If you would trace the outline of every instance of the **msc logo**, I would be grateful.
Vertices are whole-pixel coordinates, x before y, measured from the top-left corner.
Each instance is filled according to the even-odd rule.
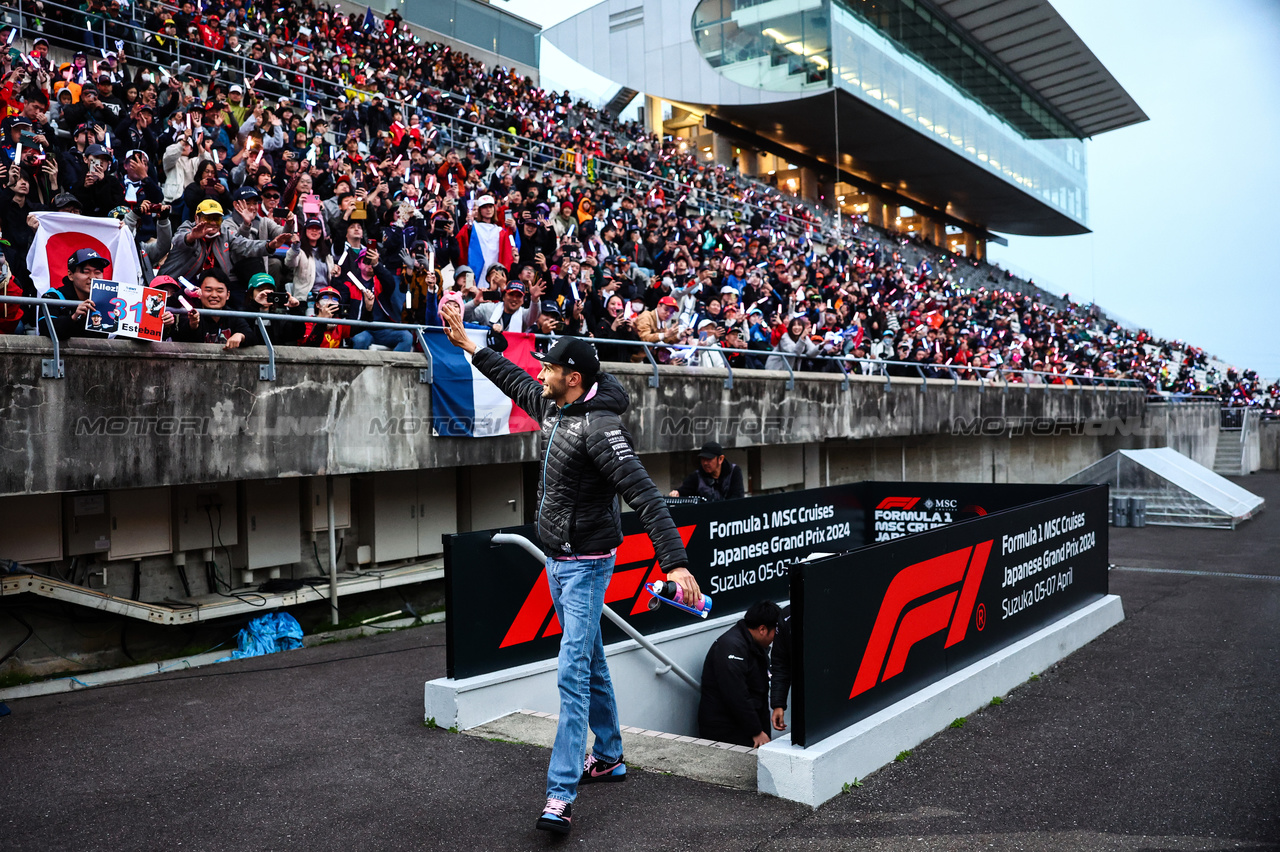
[[[911,565],[900,571],[890,583],[878,613],[850,695],[851,699],[902,672],[911,649],[916,643],[943,630],[948,630],[944,648],[964,640],[992,545],[992,540]],[[890,500],[903,500],[911,498],[890,498],[880,504],[882,509]]]
[[[630,616],[647,611],[648,595],[638,595],[642,584],[665,579],[665,575],[659,567],[652,543],[647,534],[641,533],[627,536],[617,550],[615,568],[603,600],[607,604],[638,597],[629,612]],[[557,635],[561,632],[561,626],[553,609],[546,571],[544,567],[500,644],[502,648],[531,641],[539,636],[546,637]],[[686,547],[697,525],[678,527],[682,544]]]

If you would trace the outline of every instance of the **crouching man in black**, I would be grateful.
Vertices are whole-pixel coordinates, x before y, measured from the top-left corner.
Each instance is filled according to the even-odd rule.
[[[708,651],[702,673],[702,691],[698,715],[701,738],[759,748],[770,741],[769,648],[776,635],[780,610],[774,602],[761,601],[751,606],[740,621],[718,638]]]

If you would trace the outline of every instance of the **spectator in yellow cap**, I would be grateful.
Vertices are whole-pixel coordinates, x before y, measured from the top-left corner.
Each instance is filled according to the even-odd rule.
[[[234,265],[245,258],[265,257],[296,239],[296,234],[282,233],[270,241],[243,238],[231,222],[224,220],[223,207],[216,201],[207,198],[196,206],[194,220],[181,224],[173,238],[173,245],[167,258],[160,270],[160,274],[195,281],[205,270],[216,268],[224,272],[231,283],[232,301],[237,307],[242,305],[243,283],[237,281],[233,275]]]

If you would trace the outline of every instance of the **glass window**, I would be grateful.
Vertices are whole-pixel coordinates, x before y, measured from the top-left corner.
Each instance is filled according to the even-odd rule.
[[[1054,114],[1041,100],[1001,71],[999,61],[978,42],[914,0],[836,0],[840,8],[848,11],[877,30],[906,52],[914,56],[1001,118],[1023,135],[1031,139],[1073,138],[1078,135],[1065,118]]]
[[[774,91],[809,91],[829,88],[831,57],[829,37],[829,0],[796,0],[783,4],[761,3],[756,0],[703,0],[695,8],[691,23],[695,43],[704,59],[726,77],[742,85]]]
[[[1074,138],[1034,140],[1026,137],[989,106],[959,87],[955,81],[887,39],[882,31],[837,5],[832,8],[832,61],[837,71],[832,78],[834,84],[895,117],[951,150],[1084,222],[1084,175],[1082,142]],[[965,54],[963,41],[958,48],[930,23],[917,34],[946,43],[950,52],[975,61],[981,56]],[[995,92],[1005,83],[986,72],[977,80]],[[957,63],[951,70],[958,75],[973,75],[973,70]],[[1059,192],[1048,192],[1044,187],[1060,187]],[[1038,105],[1028,98],[1028,109]]]
[[[527,26],[504,16],[499,22],[498,37],[498,53],[502,56],[523,64],[535,67],[539,64],[536,49],[537,39]]]
[[[456,12],[454,37],[473,45],[496,52],[499,13],[479,5],[465,1],[458,3]]]
[[[457,1],[453,0],[406,0],[405,8],[402,14],[407,20],[446,35],[452,36],[455,30],[454,23]]]

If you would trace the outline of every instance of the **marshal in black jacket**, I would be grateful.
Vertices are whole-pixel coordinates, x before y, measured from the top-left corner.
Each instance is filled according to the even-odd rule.
[[[698,713],[700,734],[704,739],[750,746],[756,734],[769,731],[769,657],[767,651],[752,637],[744,621],[740,620],[713,643],[706,656],[702,673],[702,690]]]
[[[643,526],[650,536],[661,567],[667,573],[689,562],[681,540],[660,493],[633,450],[631,438],[620,418],[630,404],[626,391],[613,376],[601,372],[592,391],[561,409],[542,395],[542,385],[514,363],[489,348],[476,350],[472,363],[522,409],[541,423],[541,457],[537,520],[538,535],[548,556],[607,552],[622,543],[621,519],[615,496],[619,494],[639,513]]]

